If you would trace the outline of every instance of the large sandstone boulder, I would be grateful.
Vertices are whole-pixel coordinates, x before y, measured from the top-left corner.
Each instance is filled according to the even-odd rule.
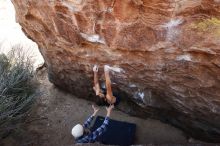
[[[94,64],[100,65],[100,77],[103,82],[103,66],[107,64],[116,68],[119,72],[112,72],[111,76],[113,81],[114,89],[120,92],[124,101],[130,101],[126,107],[118,106],[125,111],[136,116],[157,118],[174,125],[182,129],[188,134],[197,138],[211,142],[220,142],[220,0],[12,0],[16,10],[17,21],[19,22],[27,36],[28,36],[37,43],[48,67],[49,80],[56,85],[71,92],[80,97],[93,100],[95,98],[92,89],[93,75],[92,68]]]

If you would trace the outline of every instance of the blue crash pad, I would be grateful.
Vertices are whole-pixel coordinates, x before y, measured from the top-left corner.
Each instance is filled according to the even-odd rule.
[[[131,145],[135,142],[134,141],[136,129],[136,125],[132,123],[118,121],[110,119],[109,125],[107,130],[102,136],[98,137],[98,139],[97,141],[103,144],[110,145],[117,145],[126,146]],[[95,121],[92,127],[91,126],[91,131],[93,131],[97,129],[97,128],[101,126],[105,118],[100,116],[98,116]]]

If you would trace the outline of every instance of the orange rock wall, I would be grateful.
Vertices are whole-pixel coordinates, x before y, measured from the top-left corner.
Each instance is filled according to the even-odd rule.
[[[100,77],[103,82],[103,66],[106,64],[122,69],[120,73],[112,72],[111,76],[116,90],[122,92],[126,95],[122,99],[131,101],[139,106],[133,109],[132,106],[124,107],[124,111],[129,111],[137,116],[158,118],[179,127],[192,136],[211,142],[220,142],[220,0],[12,0],[16,10],[17,21],[21,24],[24,32],[40,46],[40,50],[47,64],[50,81],[56,85],[73,93],[80,97],[87,99],[93,99],[92,82],[93,77],[92,68],[94,64],[100,65]]]

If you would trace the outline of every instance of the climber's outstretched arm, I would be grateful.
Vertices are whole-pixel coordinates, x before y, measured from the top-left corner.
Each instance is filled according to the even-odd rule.
[[[106,83],[107,93],[105,93],[109,96],[113,96],[111,85],[111,82],[109,73],[109,69],[106,65],[104,69],[105,73],[105,77]]]
[[[98,67],[96,64],[93,68],[94,76],[94,87],[93,88],[97,96],[98,94],[99,96],[100,91],[100,87],[98,79]]]
[[[116,97],[113,96],[111,85],[111,82],[109,74],[109,67],[107,66],[106,65],[104,69],[105,71],[105,76],[106,84],[107,92],[106,97],[109,104],[114,104],[116,101]]]
[[[94,72],[94,87],[99,87],[100,89],[98,78],[98,73],[96,72]]]

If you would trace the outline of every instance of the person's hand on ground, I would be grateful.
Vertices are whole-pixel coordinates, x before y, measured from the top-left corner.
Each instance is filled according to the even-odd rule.
[[[114,107],[114,105],[110,105],[109,107],[106,107],[107,115],[105,116],[110,117],[111,112]]]
[[[93,72],[98,72],[98,66],[96,65],[94,65],[93,70]]]
[[[99,108],[98,108],[93,105],[92,106],[92,107],[94,111],[93,116],[97,115],[96,114],[99,110]]]

